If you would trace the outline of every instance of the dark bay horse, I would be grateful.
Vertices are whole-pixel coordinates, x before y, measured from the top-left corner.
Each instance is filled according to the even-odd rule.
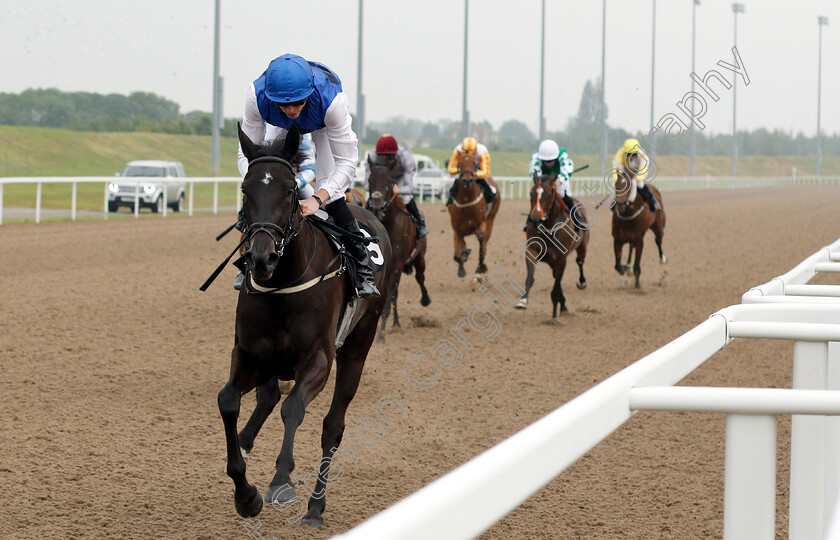
[[[385,342],[385,330],[391,304],[394,312],[394,326],[400,327],[397,308],[398,290],[401,272],[410,273],[414,270],[416,279],[421,291],[421,305],[425,307],[431,303],[425,284],[425,256],[427,245],[427,237],[417,239],[415,226],[406,208],[394,190],[394,178],[403,173],[396,159],[390,167],[373,162],[368,157],[368,166],[370,171],[369,184],[369,197],[366,207],[380,220],[387,230],[392,245],[391,289],[384,294],[391,300],[386,305],[381,320],[380,341]]]
[[[553,306],[552,317],[556,319],[558,303],[562,312],[568,312],[561,285],[568,255],[572,250],[576,251],[580,276],[576,285],[578,289],[585,289],[587,285],[583,270],[590,233],[587,227],[587,216],[582,206],[577,206],[571,211],[566,206],[562,198],[557,194],[553,184],[556,179],[556,175],[536,177],[531,193],[531,208],[526,227],[526,263],[527,275],[525,285],[525,292],[516,307],[520,309],[526,309],[530,290],[534,283],[534,274],[537,262],[544,262],[552,268],[554,280],[551,296]],[[573,219],[577,220],[581,230],[575,231]]]
[[[458,278],[467,275],[463,265],[468,259],[471,250],[466,248],[465,237],[474,234],[479,242],[479,263],[475,272],[479,275],[487,272],[485,261],[487,245],[491,236],[494,220],[501,202],[501,191],[497,189],[496,199],[489,211],[480,185],[476,183],[475,162],[475,155],[471,153],[461,153],[459,160],[460,172],[456,179],[457,191],[452,204],[448,207],[451,223],[454,233],[454,259],[458,264]],[[487,177],[487,182],[497,188],[495,181],[491,177]]]
[[[385,296],[366,298],[346,305],[349,288],[338,251],[330,239],[307,218],[302,217],[295,180],[289,160],[295,155],[301,138],[295,125],[284,140],[267,147],[254,145],[239,128],[239,141],[250,166],[243,182],[247,273],[238,301],[229,379],[218,395],[218,404],[224,424],[227,452],[227,473],[235,483],[234,500],[237,511],[243,517],[254,517],[262,510],[263,496],[246,478],[245,451],[250,451],[257,433],[281,397],[277,380],[295,380],[293,388],[281,406],[284,431],[282,446],[265,499],[273,504],[295,500],[295,490],[289,474],[295,469],[293,450],[296,429],[302,423],[307,405],[325,388],[334,359],[337,379],[331,405],[323,423],[322,454],[316,486],[302,523],[321,528],[325,503],[325,488],[332,456],[341,442],[347,407],[354,397],[385,301]],[[354,216],[380,239],[375,259],[385,268],[375,275],[377,288],[387,291],[390,279],[391,249],[384,227],[363,208],[350,206]],[[257,405],[241,434],[236,431],[242,395],[257,388]],[[341,326],[344,345],[337,344],[337,334]]]
[[[637,185],[627,171],[619,171],[615,183],[615,201],[613,206],[612,233],[614,241],[615,269],[620,275],[624,275],[629,269],[629,263],[635,248],[635,259],[633,269],[635,280],[635,288],[640,288],[640,275],[641,271],[640,262],[644,245],[644,236],[648,229],[653,230],[659,253],[660,263],[665,264],[667,259],[662,250],[662,241],[666,219],[662,197],[657,188],[650,183],[646,184],[663,209],[657,212],[651,212],[649,206],[638,193]],[[630,243],[627,264],[621,265],[622,248],[625,243]]]

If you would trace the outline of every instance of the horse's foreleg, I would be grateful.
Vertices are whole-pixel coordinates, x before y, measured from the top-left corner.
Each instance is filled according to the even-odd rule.
[[[392,306],[392,299],[395,292],[395,286],[396,278],[392,277],[391,286],[388,292],[388,297],[383,306],[383,310],[380,321],[380,325],[377,342],[381,343],[385,343],[386,340],[385,335],[387,323],[387,320],[390,314]]]
[[[464,266],[465,259],[464,253],[466,250],[466,244],[464,238],[457,230],[454,234],[454,259],[458,264],[458,268],[457,273],[458,277],[465,277],[466,273]]]
[[[428,306],[431,302],[428,292],[425,286],[425,251],[420,251],[414,260],[415,275],[415,279],[419,286],[421,291],[421,297],[420,304],[425,307]]]
[[[263,506],[263,500],[255,486],[249,484],[246,478],[246,464],[240,448],[236,426],[239,414],[242,395],[253,388],[241,379],[238,372],[244,355],[238,347],[233,348],[231,363],[231,375],[227,383],[218,394],[218,404],[224,425],[227,451],[227,464],[226,471],[233,481],[235,486],[234,499],[237,512],[243,517],[250,518],[259,514]]]
[[[254,441],[262,426],[281,398],[281,393],[277,378],[272,378],[270,381],[256,389],[257,402],[256,406],[244,428],[239,432],[239,444],[243,451],[250,453],[253,447]]]
[[[269,485],[265,499],[273,505],[290,501],[295,498],[295,489],[290,476],[295,467],[293,453],[294,441],[296,430],[303,420],[305,413],[305,408],[324,387],[328,379],[331,363],[326,357],[323,351],[319,350],[302,364],[309,367],[300,373],[291,392],[281,406],[281,413],[284,425],[284,433],[281,451],[276,461],[276,473]]]
[[[479,262],[476,270],[476,274],[482,274],[487,272],[487,267],[485,263],[485,258],[488,240],[488,236],[486,233],[486,221],[476,234],[476,236],[479,242]]]
[[[621,255],[623,244],[623,242],[616,237],[614,240],[615,269],[620,275],[624,275],[627,268],[621,264]],[[629,259],[628,264],[629,266]]]
[[[557,306],[560,305],[560,313],[568,312],[562,290],[561,283],[566,263],[565,256],[562,256],[553,269],[553,274],[555,282],[551,292],[551,297],[553,305],[552,317],[556,319],[557,313]]]
[[[655,224],[653,229],[655,237],[655,241],[658,248],[659,253],[660,263],[663,264],[667,263],[667,258],[664,254],[662,247],[662,244],[664,232],[664,225],[660,224]],[[660,219],[664,222],[664,217]]]
[[[535,282],[534,276],[536,264],[529,255],[530,254],[536,256],[527,250],[525,259],[526,261],[526,270],[525,291],[521,298],[515,307],[518,309],[526,309],[530,290]]]
[[[392,299],[394,315],[393,327],[402,327],[399,321],[398,312],[398,293],[399,291],[398,286],[398,282],[394,289]]]
[[[586,256],[587,246],[587,242],[588,238],[584,237],[578,246],[576,250],[577,255],[576,262],[579,268],[580,275],[579,280],[576,285],[578,289],[585,289],[587,285],[585,277],[583,268]]]
[[[329,483],[328,476],[331,468],[338,464],[332,458],[341,443],[345,426],[345,417],[346,411],[357,390],[363,369],[364,362],[372,342],[376,321],[372,315],[366,315],[359,323],[342,348],[337,351],[335,389],[330,408],[324,419],[321,442],[322,448],[322,458],[318,468],[315,488],[309,500],[307,513],[301,523],[321,529],[323,522],[323,514],[326,504],[326,487]]]
[[[634,249],[634,245],[633,243],[629,243],[629,247],[627,261],[625,265],[625,270],[629,269],[631,260],[632,260],[633,256]]]
[[[640,278],[641,268],[640,263],[643,250],[643,241],[641,240],[636,243],[636,252],[634,264],[633,268],[635,279],[635,288],[640,288]]]

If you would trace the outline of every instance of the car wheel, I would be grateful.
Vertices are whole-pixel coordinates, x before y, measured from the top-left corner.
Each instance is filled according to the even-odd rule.
[[[113,213],[117,212],[119,207],[116,203],[117,202],[108,202],[108,212]]]
[[[182,212],[184,209],[184,204],[185,198],[184,193],[180,194],[178,199],[176,203],[173,204],[172,208],[174,212]]]
[[[157,199],[155,204],[151,207],[152,212],[154,213],[158,213],[162,212],[164,207],[164,203],[162,195],[160,195]]]

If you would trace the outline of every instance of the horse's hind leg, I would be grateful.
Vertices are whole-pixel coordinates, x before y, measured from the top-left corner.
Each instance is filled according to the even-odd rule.
[[[488,236],[485,229],[475,234],[479,242],[479,261],[478,265],[476,269],[476,274],[481,274],[486,273],[488,269],[485,263],[485,258],[488,240]],[[482,230],[486,227],[482,226]]]
[[[425,307],[428,306],[431,302],[428,292],[425,286],[425,252],[419,252],[413,262],[414,267],[416,271],[415,275],[415,279],[419,286],[421,291],[421,297],[420,304]]]
[[[272,378],[270,381],[256,389],[257,402],[256,406],[244,428],[239,432],[239,444],[243,451],[250,453],[253,447],[254,441],[262,426],[281,398],[281,393],[277,378]]]
[[[321,442],[322,450],[322,458],[319,465],[316,484],[308,503],[308,510],[301,523],[320,529],[323,525],[323,514],[326,504],[326,487],[331,466],[335,464],[333,457],[341,442],[345,426],[346,411],[358,388],[365,361],[373,339],[377,319],[371,314],[367,314],[359,323],[336,355],[336,368],[335,389],[330,408],[324,419]]]
[[[265,498],[270,504],[285,503],[295,498],[295,489],[290,476],[295,467],[293,453],[294,441],[296,430],[303,420],[306,407],[325,386],[329,375],[331,364],[322,350],[317,350],[313,356],[305,360],[302,364],[308,367],[298,377],[292,390],[281,406],[281,413],[284,424],[284,435],[281,450],[276,461],[276,473],[269,485]]]
[[[231,375],[227,383],[218,394],[218,404],[224,425],[227,451],[227,462],[226,471],[233,481],[235,486],[234,498],[236,510],[242,517],[249,518],[259,514],[263,506],[263,500],[255,486],[249,484],[246,478],[246,464],[240,448],[236,426],[241,404],[241,396],[253,388],[240,375],[239,371],[242,367],[244,354],[236,345],[232,351],[231,366]]]
[[[380,326],[377,341],[380,343],[385,343],[386,339],[385,337],[387,322],[389,316],[392,308],[392,300],[394,296],[396,287],[394,283],[398,280],[395,278],[391,280],[391,289],[388,293],[388,297],[383,306],[383,310],[380,321]]]
[[[664,229],[662,225],[657,226],[655,225],[653,229],[655,236],[655,241],[658,248],[659,253],[660,263],[663,264],[667,263],[667,258],[664,254],[662,247],[663,236],[664,234]]]
[[[625,265],[625,271],[630,268],[630,263],[633,257],[634,248],[634,244],[630,242],[629,247],[627,261]]]

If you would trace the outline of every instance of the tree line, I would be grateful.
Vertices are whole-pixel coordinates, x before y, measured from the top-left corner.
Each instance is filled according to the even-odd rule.
[[[177,103],[152,93],[135,92],[128,95],[81,92],[65,92],[55,89],[29,89],[18,94],[0,93],[0,124],[20,126],[52,127],[85,131],[149,132],[194,135],[211,135],[211,113],[199,111],[181,113]],[[608,108],[601,105],[600,81],[586,81],[577,114],[567,122],[565,129],[546,133],[574,154],[599,154],[601,117],[608,118]],[[382,133],[389,133],[412,147],[450,148],[461,141],[461,122],[444,119],[434,123],[397,116],[382,122],[367,123],[364,143],[373,144]],[[816,155],[816,137],[779,130],[760,128],[752,131],[738,131],[738,155]],[[518,120],[509,120],[501,125],[497,132],[488,121],[470,123],[470,133],[492,150],[533,151],[538,144],[537,137],[526,124]],[[697,155],[731,155],[732,134],[714,134],[696,130]],[[685,134],[680,137],[659,136],[655,142],[660,153],[684,155],[689,153],[690,138]],[[607,125],[608,155],[628,137],[638,137],[645,145],[647,133],[634,133]],[[823,154],[840,154],[840,134],[823,135]],[[236,118],[225,119],[221,136],[236,137]]]

